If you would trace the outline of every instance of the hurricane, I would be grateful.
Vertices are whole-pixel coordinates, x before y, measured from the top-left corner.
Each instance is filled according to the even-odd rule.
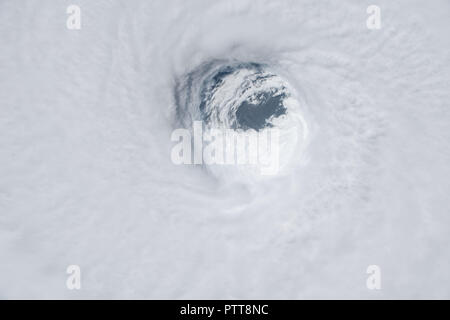
[[[72,25],[66,3],[3,0],[0,9],[0,298],[63,299],[335,299],[449,298],[450,162],[450,78],[449,3],[445,0],[426,1],[292,0],[191,0],[73,1],[79,8],[81,23]],[[81,289],[69,290],[66,284],[69,270],[81,270]],[[366,283],[371,270],[381,270],[381,289],[371,290]],[[245,151],[244,163],[226,147],[230,140]],[[372,27],[372,5],[378,6],[380,23]],[[250,143],[257,140],[257,155],[249,161],[256,146]]]
[[[281,157],[281,170],[289,164],[291,157],[295,157],[295,163],[300,164],[301,154],[307,144],[308,134],[308,126],[304,117],[307,108],[298,93],[286,80],[276,73],[269,70],[271,66],[256,62],[247,63],[223,60],[205,63],[180,78],[175,88],[175,99],[177,104],[176,119],[175,124],[191,128],[194,121],[201,121],[206,130],[232,130],[237,140],[242,136],[247,136],[251,133],[263,132],[275,128],[280,136],[276,142],[282,146],[281,154],[275,155]],[[209,167],[209,171],[223,179],[233,179],[242,181],[246,178],[254,179],[260,177],[260,168],[253,166],[213,167]],[[280,167],[275,171],[278,175]],[[249,149],[249,142],[245,147]]]

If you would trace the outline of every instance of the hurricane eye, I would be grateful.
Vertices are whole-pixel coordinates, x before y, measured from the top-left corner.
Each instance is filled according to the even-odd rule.
[[[213,61],[199,67],[188,74],[176,90],[177,112],[178,119],[185,127],[190,128],[193,122],[200,121],[205,130],[223,130],[232,131],[239,138],[246,139],[252,134],[274,136],[279,137],[279,141],[271,145],[279,154],[280,164],[289,162],[300,142],[306,136],[307,128],[302,114],[301,105],[298,95],[285,78],[274,72],[270,66],[262,63],[246,62]],[[260,151],[259,147],[265,143],[264,139],[260,139],[257,146],[252,146]],[[257,154],[257,160],[268,156]],[[232,167],[228,170],[237,169]],[[244,170],[249,171],[247,166]]]
[[[285,114],[287,109],[283,104],[283,101],[286,97],[285,93],[274,95],[270,93],[264,92],[259,94],[257,99],[255,102],[246,100],[239,105],[236,112],[236,121],[233,126],[233,129],[241,129],[245,130],[252,129],[258,131],[267,127],[273,127],[271,120]]]

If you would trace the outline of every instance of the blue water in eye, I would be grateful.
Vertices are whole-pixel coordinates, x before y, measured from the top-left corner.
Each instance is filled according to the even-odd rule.
[[[233,129],[240,129],[244,130],[253,129],[258,131],[267,127],[273,127],[269,120],[278,117],[286,113],[286,109],[283,104],[283,101],[286,96],[283,94],[272,96],[270,92],[265,92],[260,95],[258,104],[253,104],[247,101],[243,102],[238,108],[236,112],[236,123],[233,124]]]
[[[234,115],[229,116],[234,119],[231,123],[231,129],[247,130],[252,129],[258,131],[267,127],[272,127],[270,120],[286,113],[286,109],[283,104],[283,100],[287,97],[284,93],[272,91],[261,91],[250,101],[245,101],[238,106]],[[209,107],[210,96],[224,83],[224,79],[232,75],[241,69],[251,70],[256,75],[254,83],[246,83],[245,86],[256,86],[256,82],[260,82],[274,76],[266,73],[262,64],[254,63],[246,63],[232,66],[228,65],[221,68],[213,75],[209,77],[203,84],[201,92],[201,101],[199,109],[203,116],[203,120],[209,122],[212,111]]]
[[[213,61],[199,67],[188,74],[184,81],[179,83],[175,91],[179,120],[182,124],[186,120],[202,120],[206,126],[222,126],[225,122],[230,129],[239,130],[254,130],[259,131],[268,127],[273,127],[273,120],[288,112],[283,102],[289,95],[285,87],[274,80],[274,86],[269,84],[276,75],[268,71],[268,66],[257,63],[228,63],[224,61]],[[228,90],[222,101],[218,101],[215,93],[220,92],[223,96],[223,90]],[[237,82],[234,87],[229,87],[235,75],[240,78],[241,83]],[[246,76],[242,78],[240,71],[245,71]],[[226,108],[221,110],[217,108]]]

